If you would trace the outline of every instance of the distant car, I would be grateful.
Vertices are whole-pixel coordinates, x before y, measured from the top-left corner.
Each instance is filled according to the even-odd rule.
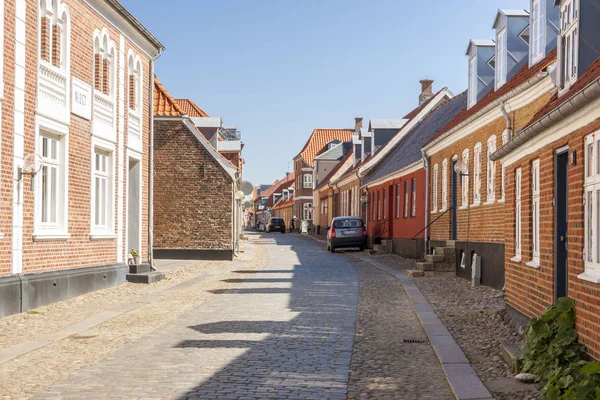
[[[267,223],[266,231],[267,233],[276,232],[281,232],[282,234],[286,232],[285,222],[283,218],[271,218],[268,224]]]
[[[333,218],[330,226],[327,232],[327,250],[333,253],[336,249],[341,248],[358,247],[362,252],[366,246],[367,233],[363,220],[357,217],[345,216]]]

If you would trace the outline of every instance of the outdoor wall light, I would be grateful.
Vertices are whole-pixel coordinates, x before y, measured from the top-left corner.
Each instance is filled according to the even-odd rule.
[[[38,155],[34,153],[30,153],[24,158],[23,162],[23,166],[18,168],[18,180],[19,184],[23,179],[23,175],[31,175],[31,183],[30,190],[33,191],[34,189],[34,178],[36,174],[40,171],[43,165],[43,159]]]
[[[461,161],[457,161],[454,166],[454,170],[457,174],[467,176],[469,175],[468,170],[468,165],[467,165]]]

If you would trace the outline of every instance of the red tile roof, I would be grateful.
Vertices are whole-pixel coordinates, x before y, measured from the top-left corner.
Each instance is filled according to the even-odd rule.
[[[542,60],[530,68],[526,63],[515,75],[497,90],[492,90],[481,99],[471,108],[465,108],[443,128],[435,135],[431,139],[428,144],[433,142],[446,133],[491,103],[512,90],[520,86],[540,72],[544,71],[549,65],[556,61],[557,57],[556,47]]]
[[[210,116],[192,101],[188,99],[175,99],[175,101],[179,106],[188,116],[193,117],[208,117]]]
[[[314,157],[331,141],[336,139],[343,142],[350,141],[354,132],[352,129],[315,129],[303,148],[298,155],[310,166],[314,166]]]
[[[281,180],[278,180],[268,189],[265,192],[261,193],[260,197],[269,197],[274,193],[278,191],[280,187],[284,186],[284,184],[288,183],[295,180],[295,174],[296,173],[292,172],[285,177]]]
[[[558,97],[558,92],[553,96],[548,103],[537,112],[526,126],[529,126],[536,122],[547,114],[560,106],[566,102],[575,94],[600,77],[600,57],[598,57],[570,88],[567,92]]]
[[[154,78],[154,116],[181,116],[186,113],[181,109],[177,103],[173,98],[158,80],[156,76]]]

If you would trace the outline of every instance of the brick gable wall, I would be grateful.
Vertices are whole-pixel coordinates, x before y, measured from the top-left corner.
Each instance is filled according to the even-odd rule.
[[[155,249],[177,249],[232,250],[233,225],[232,180],[222,167],[181,121],[167,121],[155,120],[154,133],[155,158],[154,177],[154,245]]]

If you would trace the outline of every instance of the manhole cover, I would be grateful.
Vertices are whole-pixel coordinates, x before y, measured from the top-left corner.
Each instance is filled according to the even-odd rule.
[[[425,344],[429,342],[427,340],[409,339],[402,339],[403,344],[404,343],[411,344]]]

